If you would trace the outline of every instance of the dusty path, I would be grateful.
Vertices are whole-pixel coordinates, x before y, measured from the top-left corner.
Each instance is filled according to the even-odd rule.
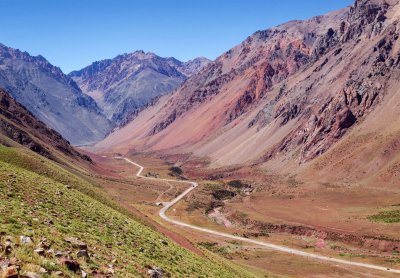
[[[121,157],[114,157],[117,159],[122,159],[139,168],[136,174],[137,177],[152,180],[157,180],[167,182],[187,183],[191,186],[170,202],[164,203],[165,205],[159,212],[159,216],[166,221],[173,224],[213,235],[249,243],[268,248],[269,249],[314,259],[347,265],[371,269],[400,274],[400,270],[392,269],[385,267],[371,264],[355,262],[334,258],[316,254],[306,252],[291,248],[269,243],[262,241],[250,239],[204,228],[199,227],[169,218],[165,213],[169,209],[183,198],[198,186],[197,182],[187,181],[181,181],[169,179],[147,177],[140,175],[145,168],[127,158]]]

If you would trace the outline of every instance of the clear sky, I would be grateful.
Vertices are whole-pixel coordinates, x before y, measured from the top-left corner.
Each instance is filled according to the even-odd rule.
[[[163,57],[172,56],[184,61],[200,56],[213,59],[234,46],[256,31],[261,30],[294,19],[304,19],[353,4],[353,0],[140,0],[0,0],[0,42],[8,46],[27,51],[32,55],[41,54],[53,64],[60,67],[65,73],[81,68],[97,60],[112,58],[116,55],[137,50],[151,51]]]

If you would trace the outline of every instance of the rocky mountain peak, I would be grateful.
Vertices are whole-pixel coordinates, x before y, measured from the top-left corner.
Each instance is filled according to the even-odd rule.
[[[102,108],[110,119],[118,124],[124,124],[135,116],[138,111],[150,104],[156,99],[161,96],[172,92],[184,82],[188,76],[192,75],[209,61],[205,59],[197,59],[184,63],[172,57],[164,58],[157,55],[151,52],[146,52],[140,50],[130,53],[125,53],[114,58],[92,63],[91,65],[78,71],[71,72],[69,76],[75,80],[79,85],[83,92],[93,97]]]
[[[101,110],[92,98],[82,93],[77,84],[68,76],[63,73],[60,68],[56,67],[51,64],[42,56],[32,56],[25,52],[2,45],[0,47],[0,88],[6,89],[17,101],[23,105],[37,117],[44,122],[57,131],[74,144],[81,144],[92,143],[103,138],[107,132],[111,129],[111,123],[104,116]]]

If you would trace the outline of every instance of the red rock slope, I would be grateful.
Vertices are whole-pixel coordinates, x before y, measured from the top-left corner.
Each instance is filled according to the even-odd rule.
[[[362,122],[373,120],[370,115],[380,105],[386,101],[392,84],[397,79],[400,66],[400,51],[399,28],[400,8],[397,0],[357,0],[352,7],[304,21],[294,21],[263,31],[256,32],[239,45],[225,53],[198,73],[188,79],[178,91],[171,96],[163,98],[155,105],[140,113],[136,119],[123,128],[114,132],[96,146],[98,151],[112,151],[125,152],[133,149],[183,153],[191,153],[195,156],[209,157],[214,166],[289,160],[300,164],[313,159],[324,153]],[[400,97],[394,93],[394,99]],[[381,122],[382,127],[387,123]]]

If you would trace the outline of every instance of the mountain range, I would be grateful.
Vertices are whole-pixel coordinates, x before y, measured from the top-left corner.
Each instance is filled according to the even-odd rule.
[[[0,277],[215,277],[393,277],[400,272],[400,206],[399,202],[400,148],[400,0],[356,0],[352,6],[306,20],[295,20],[254,33],[213,61],[201,57],[184,63],[172,57],[164,58],[150,52],[138,51],[95,62],[85,68],[66,74],[43,57],[0,45],[0,210],[4,216],[0,221]]]
[[[293,21],[265,30],[256,32],[240,44],[223,54],[196,74],[192,75],[175,93],[163,98],[142,112],[129,124],[111,134],[96,146],[98,150],[123,152],[134,149],[138,151],[159,151],[169,154],[191,154],[193,158],[208,158],[212,166],[219,166],[268,163],[272,165],[303,164],[325,153],[346,135],[362,123],[374,120],[373,111],[388,101],[393,102],[390,95],[398,99],[396,83],[400,61],[398,34],[400,12],[397,1],[357,0],[352,7],[302,21]],[[385,111],[395,120],[397,111],[395,106]]]
[[[14,99],[23,105],[38,118],[52,128],[56,130],[65,138],[75,145],[89,145],[100,141],[115,127],[128,122],[141,110],[161,96],[172,92],[192,74],[209,62],[206,58],[200,58],[184,63],[172,58],[162,58],[154,54],[140,51],[129,54],[121,55],[113,59],[97,62],[79,71],[72,72],[69,76],[64,74],[59,68],[52,65],[42,56],[32,56],[25,52],[0,44],[0,88],[6,89]]]
[[[110,131],[113,126],[111,122],[103,115],[102,111],[92,99],[81,92],[81,91],[74,81],[63,73],[59,68],[52,65],[42,56],[32,56],[25,52],[0,45],[0,87],[8,91],[13,98],[23,105],[36,116],[45,123],[62,134],[68,140],[77,145],[88,144],[96,142],[100,140]]]
[[[182,62],[174,58],[163,58],[152,53],[146,53],[142,51],[137,51],[132,53],[120,55],[112,59],[95,62],[88,66],[78,71],[73,71],[69,75],[80,87],[84,93],[92,97],[103,110],[107,118],[118,125],[128,122],[142,109],[150,104],[159,97],[172,92],[176,89],[190,76],[195,73],[211,61],[205,58],[198,58],[186,62]]]

